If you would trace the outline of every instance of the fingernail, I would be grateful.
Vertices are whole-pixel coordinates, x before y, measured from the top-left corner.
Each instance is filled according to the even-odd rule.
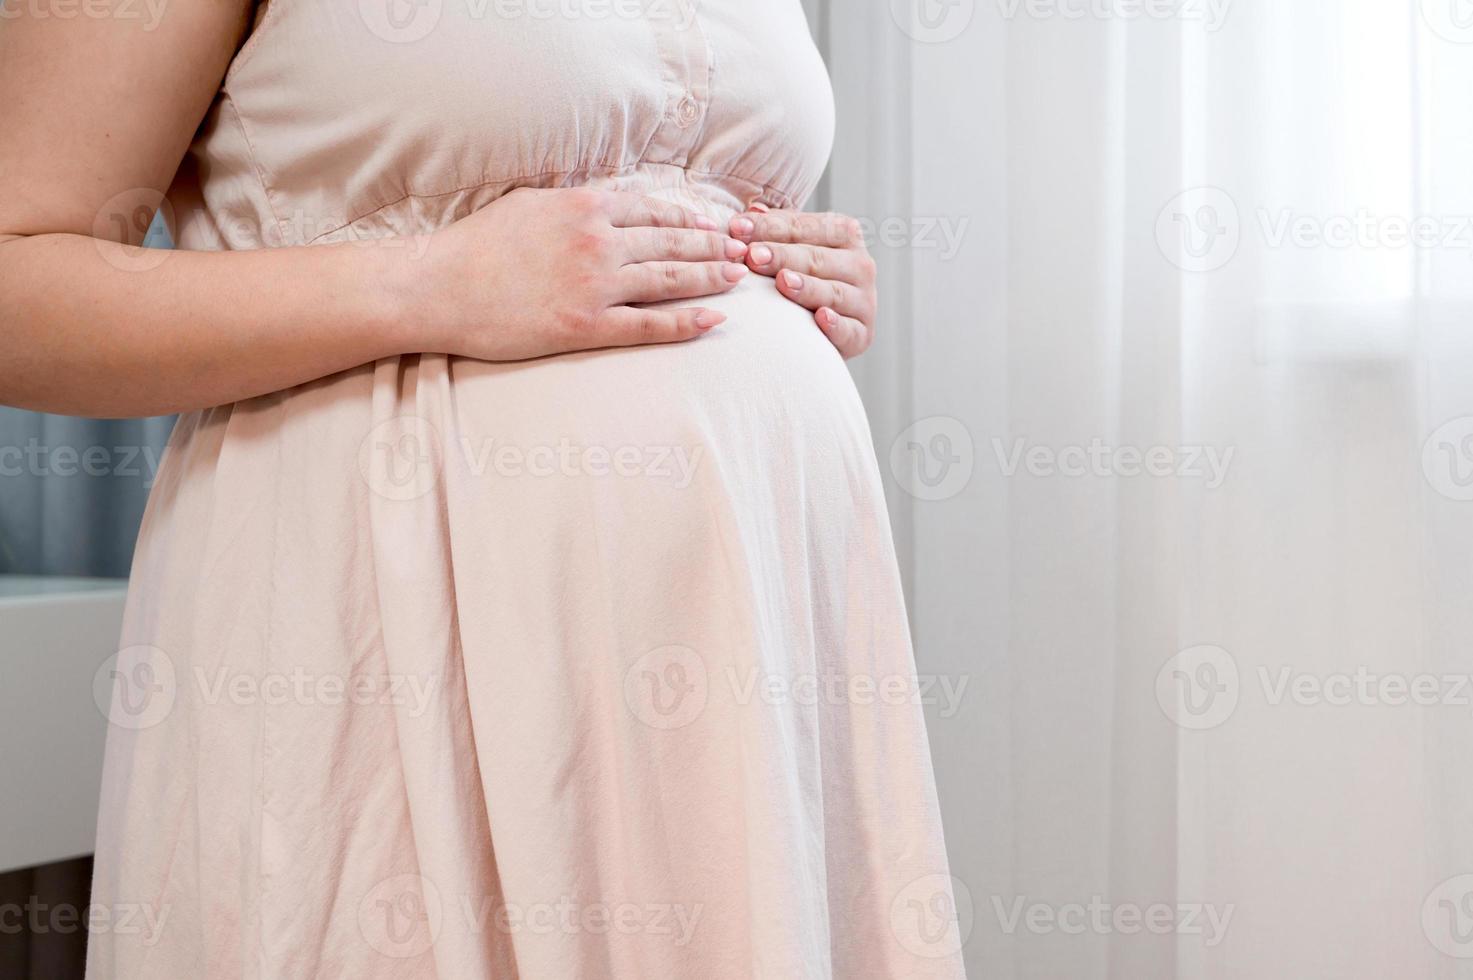
[[[755,232],[755,223],[749,219],[744,217],[735,217],[731,224],[731,234],[738,239],[749,240]]]
[[[718,224],[712,219],[704,215],[697,214],[694,219],[697,228],[701,230],[713,231],[718,230]]]
[[[773,253],[771,249],[764,245],[756,245],[751,248],[751,258],[754,263],[759,266],[766,266],[772,262],[773,258]]]
[[[731,263],[724,264],[723,273],[727,281],[735,283],[741,280],[747,275],[748,271],[747,267],[743,265]]]
[[[716,326],[725,321],[725,315],[711,310],[700,310],[695,317],[695,324],[697,329],[705,331],[711,329]]]
[[[735,239],[727,239],[725,246],[725,254],[728,259],[740,259],[746,256],[749,250],[746,244]]]
[[[795,290],[801,290],[803,283],[803,279],[798,274],[791,271],[784,271],[782,275],[784,283],[788,288]]]
[[[757,202],[753,202],[749,207],[749,211],[765,214],[770,212],[770,207],[759,201]]]

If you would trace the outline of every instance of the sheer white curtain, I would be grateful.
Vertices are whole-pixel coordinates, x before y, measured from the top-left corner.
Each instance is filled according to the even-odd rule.
[[[973,976],[1035,978],[1473,977],[1473,692],[1473,160],[1473,11],[1464,0],[951,0],[890,0],[812,8],[839,92],[841,137],[822,203],[869,218],[885,271],[888,306],[882,341],[856,368],[887,475],[910,595],[920,672],[939,678],[930,710],[934,753]]]

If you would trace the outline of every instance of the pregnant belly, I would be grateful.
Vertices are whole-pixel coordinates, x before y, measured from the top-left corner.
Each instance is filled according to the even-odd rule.
[[[753,276],[730,293],[694,302],[727,313],[727,321],[707,335],[686,343],[584,352],[509,365],[454,359],[448,368],[454,403],[455,446],[473,475],[509,478],[534,468],[550,478],[650,466],[657,455],[676,468],[671,479],[687,479],[693,458],[741,475],[758,456],[803,456],[793,463],[808,466],[808,457],[842,447],[844,453],[869,452],[868,431],[861,405],[842,358],[814,323],[811,314],[780,295],[771,278]]]
[[[177,427],[153,496],[175,509],[182,497],[198,497],[207,511],[225,515],[254,513],[272,498],[306,537],[347,513],[389,553],[419,551],[444,521],[452,537],[502,553],[544,548],[539,539],[561,537],[565,554],[590,546],[608,559],[615,551],[634,563],[657,560],[670,547],[728,547],[733,535],[746,543],[779,534],[765,551],[779,554],[816,524],[855,510],[883,518],[883,505],[866,416],[843,360],[805,311],[780,295],[771,279],[753,276],[730,293],[697,301],[729,315],[720,327],[688,343],[582,352],[518,363],[493,363],[435,355],[397,357],[277,394],[185,416]],[[619,527],[628,531],[618,547],[607,537]],[[572,543],[590,533],[604,536],[601,541]],[[785,532],[773,521],[785,513]]]
[[[285,392],[182,417],[155,487],[139,548],[140,562],[180,561],[182,581],[229,581],[247,589],[240,597],[223,585],[215,591],[246,610],[294,604],[326,580],[339,596],[380,603],[391,649],[412,652],[457,628],[507,656],[593,658],[581,637],[604,636],[610,649],[634,655],[672,643],[735,644],[742,657],[784,662],[808,649],[814,596],[873,595],[892,588],[893,560],[881,486],[863,408],[841,358],[805,311],[779,295],[770,280],[755,277],[731,293],[704,301],[730,317],[722,326],[689,343],[581,353],[510,365],[432,355],[392,358]],[[296,622],[329,622],[331,614],[302,599]],[[556,689],[531,701],[561,704]],[[455,623],[443,599],[454,590]]]

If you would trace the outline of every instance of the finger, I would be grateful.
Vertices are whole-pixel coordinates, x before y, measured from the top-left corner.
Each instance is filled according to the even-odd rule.
[[[715,232],[678,228],[660,228],[638,227],[621,230],[626,246],[625,264],[670,260],[693,262],[706,261],[738,261],[744,259],[748,251],[746,244]]]
[[[846,282],[858,286],[866,286],[874,280],[867,274],[872,271],[872,261],[866,253],[854,250],[805,245],[788,245],[776,243],[761,242],[750,245],[746,258],[748,267],[764,275],[773,276],[783,269],[789,269],[814,278]]]
[[[719,228],[714,220],[678,205],[656,199],[623,192],[609,192],[606,201],[606,212],[614,226],[624,228],[641,227],[684,228],[715,232]]]
[[[686,299],[723,293],[730,290],[749,273],[744,265],[726,262],[651,262],[623,267],[619,274],[620,286],[619,303],[650,303],[676,299]]]
[[[816,323],[833,345],[846,359],[855,357],[865,352],[869,346],[872,339],[872,330],[856,319],[846,317],[827,307],[822,307],[815,314]]]
[[[830,280],[824,280],[802,275],[791,270],[784,270],[776,276],[777,287],[783,295],[807,309],[815,311],[824,306],[830,307],[842,315],[865,322],[873,321],[874,312],[865,294],[851,284]]]
[[[864,244],[863,230],[858,221],[845,215],[791,211],[771,211],[767,213],[748,212],[732,218],[728,227],[732,236],[744,242],[756,241],[816,245],[833,248],[852,248]]]
[[[622,306],[606,310],[596,321],[593,340],[596,345],[617,347],[681,342],[702,335],[726,320],[725,314],[702,308],[691,308],[675,310],[651,310]]]

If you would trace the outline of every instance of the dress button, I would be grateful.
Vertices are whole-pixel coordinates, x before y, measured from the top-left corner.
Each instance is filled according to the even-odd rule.
[[[676,120],[681,127],[688,127],[693,124],[699,119],[701,112],[699,104],[693,96],[687,94],[676,106]]]

